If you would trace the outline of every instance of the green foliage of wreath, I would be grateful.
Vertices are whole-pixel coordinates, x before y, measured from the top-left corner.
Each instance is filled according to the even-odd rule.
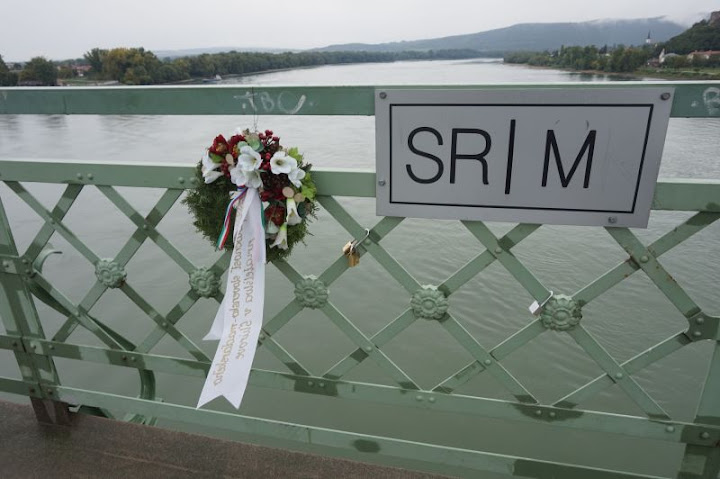
[[[206,184],[202,173],[202,163],[198,163],[195,169],[195,180],[198,187],[188,190],[183,202],[189,209],[194,218],[193,224],[200,233],[215,246],[223,228],[225,211],[231,199],[231,194],[239,188],[226,176],[221,176],[211,183]],[[287,258],[292,252],[295,245],[304,241],[306,235],[311,234],[308,230],[308,223],[311,218],[316,218],[317,206],[314,198],[316,190],[310,171],[312,165],[303,163],[300,167],[307,173],[302,181],[301,191],[305,197],[304,201],[297,204],[298,212],[303,221],[287,227],[287,248],[270,247],[275,238],[270,237],[266,238],[266,259],[270,262]],[[233,247],[233,239],[231,233],[225,243],[224,249],[231,251]],[[290,153],[299,160],[298,164],[302,162],[302,157],[294,147]],[[234,231],[235,214],[231,215],[230,233]],[[272,199],[270,204],[277,201]]]

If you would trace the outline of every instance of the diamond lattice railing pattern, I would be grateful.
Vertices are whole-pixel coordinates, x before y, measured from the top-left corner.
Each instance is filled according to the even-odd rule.
[[[427,394],[436,393],[451,397],[456,389],[487,370],[520,404],[535,405],[539,400],[503,366],[502,360],[541,334],[569,334],[605,373],[558,400],[553,405],[534,410],[537,416],[557,417],[613,384],[617,384],[649,419],[670,421],[670,417],[633,377],[635,373],[694,341],[711,338],[714,330],[703,327],[706,321],[716,324],[717,318],[709,317],[670,276],[657,258],[719,219],[720,214],[700,211],[647,247],[627,228],[607,228],[607,233],[628,253],[628,259],[570,296],[551,293],[512,252],[512,248],[537,231],[540,225],[519,224],[499,239],[483,222],[463,222],[465,227],[481,245],[480,252],[454,273],[436,286],[422,285],[382,246],[382,240],[402,222],[401,218],[383,218],[365,234],[363,226],[332,196],[322,196],[319,203],[354,238],[368,237],[358,247],[359,255],[370,254],[408,294],[408,307],[373,336],[366,336],[332,301],[328,289],[348,268],[347,259],[341,255],[318,276],[304,276],[288,262],[280,261],[274,265],[295,287],[295,298],[264,324],[260,344],[284,364],[292,375],[322,384],[323,380],[338,383],[359,364],[371,359],[403,391]],[[79,325],[97,336],[108,348],[122,352],[121,361],[130,365],[140,357],[144,362],[164,336],[170,336],[207,370],[210,358],[175,325],[203,297],[213,298],[218,304],[223,300],[218,281],[228,264],[228,253],[207,268],[195,266],[156,227],[182,195],[182,189],[168,188],[145,217],[131,206],[116,189],[109,185],[86,186],[75,184],[67,185],[53,210],[46,209],[20,182],[6,181],[6,185],[39,216],[43,225],[22,257],[28,265],[37,261],[54,233],[60,235],[95,268],[96,282],[76,305],[43,275],[41,268],[33,268],[25,278],[34,295],[68,318],[50,341],[40,341],[40,346],[50,354],[55,347],[62,356],[62,345],[84,348],[66,341]],[[689,322],[687,329],[623,363],[616,361],[582,324],[582,307],[641,269]],[[543,304],[543,313],[525,327],[492,349],[485,349],[451,312],[446,299],[497,260],[534,299]],[[383,351],[383,347],[419,319],[435,321],[473,358],[471,362],[429,390],[424,390]],[[274,336],[305,307],[322,312],[357,348],[323,373],[312,372],[293,356]],[[95,187],[131,221],[135,229],[114,258],[100,258],[63,221],[82,189]],[[191,278],[199,273],[207,288],[191,287],[165,315],[156,310],[148,299],[131,285],[124,268],[148,238]],[[141,309],[154,324],[152,332],[136,345],[128,341],[102,321],[89,313],[105,292],[116,288]],[[144,399],[153,400],[154,385],[144,387]],[[143,382],[154,383],[153,375],[140,375]],[[179,365],[191,361],[173,358]],[[436,396],[428,395],[428,402],[436,402]],[[321,388],[305,391],[322,394]],[[132,420],[147,420],[137,414]]]
[[[383,217],[367,229],[338,198],[343,196],[373,198],[376,178],[371,171],[316,170],[313,174],[320,193],[323,221],[333,221],[359,242],[358,255],[369,255],[405,296],[403,309],[390,315],[377,332],[366,333],[332,293],[350,267],[338,248],[335,259],[318,275],[305,274],[292,260],[275,262],[274,267],[292,286],[288,304],[273,304],[276,314],[265,318],[258,350],[277,359],[284,370],[253,369],[250,386],[395,407],[546,425],[553,428],[616,434],[685,445],[687,454],[681,469],[709,479],[720,460],[720,413],[717,399],[720,392],[720,317],[702,309],[668,270],[661,257],[720,220],[720,181],[659,181],[653,209],[693,213],[648,245],[631,229],[609,227],[597,230],[621,248],[623,261],[575,291],[552,291],[513,249],[543,228],[537,224],[518,224],[499,236],[484,222],[461,222],[474,246],[468,259],[453,272],[429,285],[417,279],[387,247],[387,237],[403,223],[403,218]],[[480,470],[530,477],[581,477],[590,471],[598,477],[652,477],[489,453],[445,445],[289,423],[214,410],[200,410],[156,398],[156,372],[205,378],[211,360],[181,322],[199,302],[221,303],[224,289],[222,280],[230,254],[221,254],[209,264],[195,264],[158,228],[194,181],[193,166],[161,165],[83,164],[83,175],[76,173],[75,163],[46,161],[30,172],[21,161],[0,160],[0,181],[4,184],[0,207],[0,313],[6,332],[0,336],[0,349],[14,351],[23,379],[0,377],[0,389],[50,402],[67,402],[108,415],[112,409],[127,412],[129,421],[152,423],[155,418],[196,423],[358,453],[379,452],[407,460],[439,464],[469,476]],[[612,289],[619,288],[640,271],[686,322],[673,334],[625,360],[616,359],[603,345],[583,315],[587,305]],[[537,316],[525,312],[527,323],[489,348],[452,304],[453,296],[492,267],[506,271],[519,288],[538,303]],[[549,401],[513,374],[508,359],[542,334],[569,337],[601,373]],[[713,342],[715,350],[694,423],[672,416],[637,375],[680,349],[701,341]],[[389,346],[420,321],[442,330],[465,361],[433,384],[405,371]],[[67,218],[83,189],[98,192],[133,226],[130,234],[113,257],[101,257],[73,231]],[[187,275],[187,288],[165,308],[158,308],[142,288],[135,287],[126,267],[146,243],[153,243],[170,263]],[[331,367],[318,369],[294,354],[293,335],[282,335],[292,320],[303,313],[328,321],[351,346],[340,358],[330,358]],[[53,359],[72,359],[138,370],[141,387],[138,397],[62,385]],[[53,235],[63,238],[92,268],[92,285],[77,300],[42,271]],[[110,290],[123,296],[143,312],[152,329],[138,341],[131,341],[94,310]],[[4,205],[11,192],[33,211],[40,226],[24,253],[18,252]],[[642,414],[628,415],[580,408],[614,385]],[[331,108],[321,101],[308,102],[309,114],[371,114],[353,95],[374,93],[350,87],[339,95],[347,102]],[[162,192],[147,215],[140,214],[118,187],[152,188]],[[27,181],[65,185],[53,208],[46,208],[26,187]],[[44,334],[33,297],[49,306],[65,319],[51,339]],[[499,400],[467,392],[466,387],[477,377],[490,377],[511,400]],[[353,381],[353,372],[369,364],[390,383]],[[187,353],[187,358],[158,354],[158,345],[169,339]],[[189,97],[179,88],[177,106],[155,106],[162,112],[183,113]],[[74,341],[77,328],[92,333],[103,346]],[[338,98],[338,91],[312,91],[322,99]],[[86,108],[86,104],[65,99],[62,108]],[[677,91],[693,98],[701,91],[692,86]],[[15,103],[0,101],[0,114]],[[135,94],[118,88],[119,97]]]

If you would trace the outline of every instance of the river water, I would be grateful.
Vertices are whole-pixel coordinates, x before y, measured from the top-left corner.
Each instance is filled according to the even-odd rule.
[[[217,132],[230,133],[237,126],[274,129],[286,146],[298,146],[317,168],[374,168],[374,121],[373,117],[203,116],[0,116],[0,158],[46,158],[117,162],[194,163]],[[533,426],[512,426],[493,420],[469,420],[450,414],[429,417],[421,411],[351,404],[340,407],[333,398],[305,399],[272,390],[250,389],[240,413],[419,440],[438,441],[458,447],[584,463],[598,467],[623,467],[660,475],[678,463],[680,447],[564,431],[549,433]],[[473,84],[508,82],[612,81],[612,78],[506,65],[491,59],[328,66],[228,79],[222,83],[270,85]],[[583,324],[619,362],[684,329],[684,319],[642,273],[637,273],[583,308]],[[571,294],[626,258],[621,249],[601,228],[545,226],[512,250],[550,290]],[[484,348],[491,349],[531,320],[526,310],[532,299],[498,263],[492,265],[450,297],[451,311]],[[436,284],[448,277],[483,249],[459,223],[406,219],[382,244],[422,284]],[[545,333],[502,362],[542,403],[551,403],[598,375],[601,369],[566,335]],[[369,255],[331,286],[331,300],[367,335],[373,335],[407,307],[409,296]],[[382,349],[424,388],[431,388],[469,362],[471,358],[437,324],[419,321]],[[637,380],[674,419],[691,420],[706,372],[711,345],[705,342],[688,346],[636,375]],[[720,120],[671,119],[660,174],[660,178],[720,178],[718,156]],[[720,281],[720,226],[716,223],[664,256],[660,261],[708,314],[718,314],[720,307],[717,285]],[[354,349],[352,343],[323,315],[305,310],[277,335],[277,339],[313,373],[321,374]],[[130,222],[97,191],[86,187],[66,222],[100,257],[113,257],[134,230]],[[128,266],[128,281],[162,313],[168,312],[187,290],[187,276],[148,240]],[[299,248],[290,261],[302,274],[319,274],[334,261],[350,236],[322,210],[305,248]],[[93,283],[92,266],[57,235],[50,242],[64,254],[48,259],[45,273],[72,301],[80,301]],[[63,384],[128,394],[137,392],[137,376],[124,369],[57,360]],[[134,341],[141,341],[152,329],[152,322],[119,291],[109,291],[91,312]],[[218,258],[212,247],[193,232],[183,205],[177,204],[157,228],[197,265],[206,265]],[[22,252],[40,226],[37,216],[2,184],[0,192]],[[158,374],[158,396],[172,402],[194,405],[203,381]],[[179,323],[180,328],[211,355],[215,344],[201,342],[217,307],[212,301],[201,301]],[[292,285],[270,266],[267,283],[266,319],[274,316],[292,297]],[[580,407],[631,415],[640,412],[616,385]],[[683,212],[653,212],[648,229],[634,231],[647,244],[691,216]],[[483,373],[458,391],[463,394],[510,399],[498,381]],[[370,227],[376,223],[373,199],[339,199],[361,224]],[[145,215],[159,197],[158,192],[120,188],[132,205]],[[351,380],[391,383],[381,369],[367,361],[347,375]],[[52,207],[62,191],[58,186],[27,185],[46,206]],[[39,304],[47,335],[53,335],[65,319]],[[256,367],[284,371],[283,366],[261,347],[255,362]],[[12,354],[0,351],[0,375],[19,376]],[[188,354],[167,337],[153,352],[188,358]],[[100,345],[90,334],[78,329],[69,339],[73,343]],[[496,235],[504,234],[512,225],[490,224]],[[203,428],[160,422],[166,426],[206,432]],[[217,409],[231,410],[218,400]]]

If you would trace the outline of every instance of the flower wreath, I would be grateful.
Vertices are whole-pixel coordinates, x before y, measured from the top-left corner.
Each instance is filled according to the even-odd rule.
[[[304,240],[307,230],[308,217],[313,217],[317,208],[315,201],[317,190],[310,173],[311,164],[306,163],[296,147],[286,149],[280,145],[280,138],[269,129],[262,132],[251,132],[247,129],[237,132],[227,140],[221,135],[217,136],[198,164],[196,170],[196,177],[200,186],[190,191],[184,201],[193,214],[195,227],[219,249],[233,249],[232,235],[234,220],[232,213],[233,207],[249,188],[257,188],[262,202],[266,242],[267,262],[288,257],[294,245]]]

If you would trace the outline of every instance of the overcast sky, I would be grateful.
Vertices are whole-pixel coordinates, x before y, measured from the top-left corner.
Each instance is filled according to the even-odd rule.
[[[0,53],[6,61],[22,61],[38,55],[53,59],[77,58],[92,48],[143,47],[152,50],[182,49],[215,46],[285,48],[289,49],[318,47],[336,43],[362,42],[367,43],[421,39],[483,31],[519,23],[577,21],[612,18],[642,18],[664,16],[687,23],[699,19],[701,14],[720,9],[720,1],[714,0],[434,0],[287,0],[261,1],[201,0],[127,0],[112,2],[101,0],[3,0],[0,27]]]

